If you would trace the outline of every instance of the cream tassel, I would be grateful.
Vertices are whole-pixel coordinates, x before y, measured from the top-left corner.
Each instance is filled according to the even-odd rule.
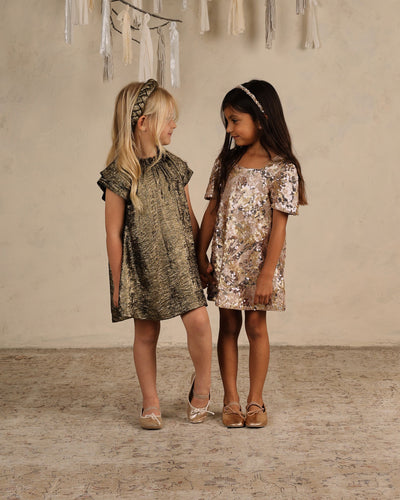
[[[296,14],[299,15],[299,14],[304,15],[306,7],[306,1],[308,0],[296,0]]]
[[[64,30],[65,36],[65,41],[68,45],[72,43],[72,0],[65,0],[65,32]]]
[[[171,84],[173,88],[179,88],[181,83],[180,82],[179,57],[179,35],[178,31],[176,27],[176,22],[171,22],[170,27],[170,62]]]
[[[200,0],[200,33],[201,35],[205,33],[206,31],[210,31],[209,19],[208,8],[208,1],[211,1],[209,0]]]
[[[307,0],[307,12],[306,10],[307,18],[307,22],[306,37],[305,48],[320,48],[320,43],[318,35],[317,15],[316,11],[318,4],[316,0]]]
[[[102,7],[102,36],[101,40],[100,53],[103,57],[104,61],[103,80],[111,80],[113,77],[113,66],[112,47],[111,24],[110,20],[111,10],[110,0],[103,0]]]
[[[72,21],[74,25],[88,25],[88,15],[89,9],[88,4],[88,0],[72,0]]]
[[[137,29],[139,29],[141,25],[142,21],[143,14],[139,11],[135,9],[133,9],[132,16],[132,25]],[[137,8],[141,9],[143,8],[143,4],[142,0],[133,0],[132,5]]]
[[[182,10],[185,10],[183,11],[187,10],[187,0],[182,0]]]
[[[157,62],[157,80],[160,86],[163,87],[165,86],[165,68],[166,64],[165,43],[164,36],[161,28],[160,27],[157,29],[158,35]]]
[[[126,66],[132,62],[132,57],[131,34],[131,19],[129,11],[129,7],[127,4],[125,8],[120,12],[117,19],[120,21],[122,30],[123,61]]]
[[[162,0],[153,0],[153,9],[154,13],[159,13],[161,12],[163,7],[162,4]]]
[[[94,0],[89,0],[89,11],[92,12],[94,8]]]
[[[228,23],[228,34],[237,35],[244,33],[245,29],[245,23],[243,7],[243,0],[231,0],[229,12]]]
[[[144,16],[141,28],[140,52],[139,59],[139,81],[146,81],[151,78],[153,78],[153,48],[150,30],[148,24],[150,20],[150,16],[147,12]]]
[[[275,38],[276,28],[276,7],[275,0],[266,0],[265,24],[266,36],[266,48],[271,50],[272,46],[272,42]]]

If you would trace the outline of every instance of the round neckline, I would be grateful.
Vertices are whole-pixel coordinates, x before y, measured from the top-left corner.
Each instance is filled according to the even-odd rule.
[[[271,163],[269,163],[264,166],[260,168],[252,167],[246,167],[239,164],[235,165],[239,168],[249,170],[264,170],[269,167],[272,166],[278,162],[276,161],[282,159],[277,155],[271,159]]]

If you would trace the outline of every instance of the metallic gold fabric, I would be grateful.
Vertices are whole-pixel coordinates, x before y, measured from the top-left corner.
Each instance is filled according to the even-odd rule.
[[[208,300],[215,300],[216,305],[221,308],[245,310],[270,310],[281,311],[285,310],[285,293],[284,272],[286,249],[284,244],[273,278],[273,294],[268,305],[254,305],[254,297],[256,282],[265,257],[272,224],[272,208],[293,215],[298,214],[298,177],[296,167],[292,164],[288,164],[276,157],[272,164],[260,169],[246,168],[236,165],[230,173],[223,193],[218,211],[212,245],[212,261],[216,283],[208,288]],[[210,199],[216,197],[215,183],[218,166],[216,163],[212,171],[205,198]]]
[[[143,204],[143,212],[138,212],[133,206],[129,198],[130,181],[127,175],[119,171],[114,162],[102,171],[98,184],[104,193],[107,187],[123,198],[126,202],[123,236],[123,250],[119,296],[119,307],[115,308],[112,303],[113,286],[112,277],[110,272],[110,290],[112,318],[113,322],[133,318],[157,320],[167,319],[184,313],[206,304],[198,272],[190,216],[184,189],[192,174],[186,163],[167,151],[156,164],[151,165],[154,159],[141,160],[142,173],[138,185],[138,195]]]

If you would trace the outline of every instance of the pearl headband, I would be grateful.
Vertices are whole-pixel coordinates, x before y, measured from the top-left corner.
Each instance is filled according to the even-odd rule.
[[[140,117],[142,116],[145,106],[147,100],[154,90],[158,89],[158,82],[152,79],[148,79],[143,85],[139,92],[135,103],[132,110],[131,117],[131,122],[133,128]]]
[[[265,112],[261,104],[253,93],[249,90],[243,85],[239,84],[236,88],[238,88],[245,92],[253,101],[257,106],[264,115],[265,113]]]

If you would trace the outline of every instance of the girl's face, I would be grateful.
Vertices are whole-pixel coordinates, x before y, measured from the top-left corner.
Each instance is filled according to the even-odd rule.
[[[176,121],[175,115],[171,113],[167,118],[165,122],[165,125],[161,131],[160,136],[160,141],[163,146],[166,145],[170,144],[173,131],[176,127]]]
[[[226,121],[226,132],[234,139],[237,146],[249,146],[255,143],[259,140],[259,129],[257,125],[253,120],[250,114],[246,113],[240,112],[230,106],[229,106],[223,110]]]

